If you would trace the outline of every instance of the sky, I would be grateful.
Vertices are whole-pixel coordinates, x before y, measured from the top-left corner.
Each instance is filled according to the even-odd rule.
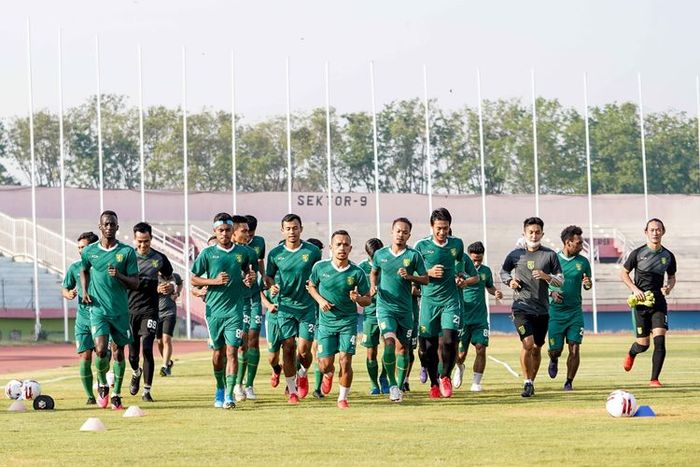
[[[138,44],[143,50],[143,105],[179,106],[183,101],[183,46],[187,57],[187,107],[191,112],[206,107],[231,110],[231,50],[235,57],[236,113],[251,121],[286,112],[285,60],[289,57],[292,112],[325,105],[324,63],[329,62],[330,103],[341,112],[371,110],[369,62],[374,61],[377,108],[390,101],[424,96],[423,65],[426,69],[428,95],[446,109],[477,103],[476,70],[480,69],[483,98],[531,98],[531,69],[535,72],[537,95],[557,99],[570,106],[583,107],[583,73],[588,75],[590,105],[638,100],[637,74],[641,72],[645,112],[678,110],[696,113],[696,87],[699,2],[671,0],[502,1],[332,0],[259,1],[107,0],[21,1],[3,0],[0,21],[0,117],[28,114],[27,17],[31,18],[33,100],[35,109],[58,109],[58,36],[62,30],[64,107],[78,105],[97,92],[96,36],[100,45],[100,84],[102,92],[128,95],[132,104],[138,105]]]

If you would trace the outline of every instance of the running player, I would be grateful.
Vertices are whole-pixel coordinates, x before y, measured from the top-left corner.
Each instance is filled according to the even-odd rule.
[[[408,351],[413,334],[414,325],[411,289],[412,284],[427,284],[428,278],[423,259],[419,252],[407,246],[413,225],[407,218],[398,218],[392,222],[392,245],[379,250],[374,254],[372,271],[370,275],[371,295],[377,297],[377,319],[384,342],[383,362],[389,381],[389,399],[394,402],[401,402],[403,397],[398,384],[403,384],[409,365]]]
[[[62,286],[62,294],[65,299],[70,300],[78,298],[74,331],[75,337],[76,349],[79,355],[80,364],[79,369],[82,384],[87,397],[86,405],[95,405],[96,401],[93,390],[93,375],[91,367],[92,361],[92,354],[95,347],[90,328],[90,316],[88,308],[82,302],[79,290],[81,261],[77,260],[70,265],[65,275]],[[98,241],[100,239],[92,232],[84,232],[77,239],[79,256],[87,245]]]
[[[378,369],[379,367],[377,359],[380,333],[376,313],[376,296],[373,296],[370,305],[364,307],[363,314],[363,332],[362,345],[367,349],[366,364],[367,369],[370,379],[370,395],[378,395],[382,393],[388,393],[389,389],[389,385],[386,375],[386,370],[383,364],[381,374]],[[373,267],[373,257],[376,251],[384,247],[382,241],[377,238],[370,238],[365,244],[365,250],[368,256],[357,265],[365,272],[369,281],[369,276]]]
[[[491,269],[483,263],[485,248],[482,242],[478,241],[469,245],[467,249],[467,255],[463,256],[462,260],[466,265],[470,260],[474,266],[480,282],[468,286],[463,289],[464,310],[462,330],[460,330],[459,343],[456,368],[453,382],[455,388],[459,388],[462,384],[465,368],[464,364],[470,344],[474,346],[476,354],[473,366],[473,374],[471,391],[479,393],[482,389],[481,383],[486,363],[486,349],[489,344],[489,329],[488,316],[485,292],[489,293],[499,300],[503,297],[502,292],[495,288]]]
[[[620,275],[623,282],[630,290],[638,302],[633,311],[633,320],[635,324],[636,336],[636,342],[632,344],[623,364],[625,371],[630,371],[638,354],[647,351],[650,345],[650,333],[653,338],[654,344],[650,387],[661,387],[659,377],[666,356],[665,337],[668,328],[666,296],[670,294],[675,285],[677,265],[674,254],[662,245],[662,238],[665,233],[665,226],[661,220],[654,218],[647,222],[644,232],[647,238],[646,244],[632,251],[624,264],[624,269]],[[645,306],[640,303],[646,301],[645,292],[652,291],[654,299],[652,306]],[[635,270],[634,282],[630,276],[631,270]],[[663,282],[666,275],[667,281]]]
[[[320,369],[323,374],[322,392],[326,395],[330,393],[334,371],[335,354],[339,354],[340,375],[339,380],[340,385],[337,406],[342,409],[348,408],[348,396],[353,377],[352,358],[356,349],[357,325],[358,316],[357,305],[368,306],[371,302],[369,287],[365,272],[348,260],[352,248],[350,235],[345,230],[338,230],[331,235],[332,259],[317,262],[314,266],[309,281],[309,293],[318,304],[320,311],[318,323],[318,360]]]
[[[464,263],[470,270],[458,270],[458,260],[464,256],[464,246],[461,239],[448,235],[452,219],[448,209],[440,208],[433,211],[430,218],[432,234],[416,243],[415,248],[423,256],[429,279],[428,285],[422,287],[420,309],[420,320],[419,343],[423,358],[423,365],[426,369],[431,382],[430,397],[434,399],[441,397],[451,397],[452,393],[451,375],[455,362],[461,326],[462,310],[462,298],[460,289],[479,280],[471,260]],[[440,334],[442,334],[442,371],[438,378],[438,349]]]
[[[116,235],[119,228],[117,214],[113,211],[104,211],[100,217],[99,229],[101,233],[101,240],[84,247],[81,257],[81,289],[86,291],[82,297],[82,303],[86,305],[90,315],[90,321],[96,356],[95,360],[98,382],[98,391],[97,404],[102,408],[106,408],[110,400],[113,410],[122,410],[121,389],[126,366],[124,348],[132,339],[129,323],[128,290],[135,290],[139,287],[138,266],[135,252],[133,248],[118,241]],[[114,386],[111,399],[109,399],[109,388],[107,380],[110,359],[108,349],[110,336],[112,343]]]
[[[247,251],[241,246],[232,244],[233,219],[228,213],[219,213],[213,219],[213,230],[217,238],[217,244],[204,249],[196,259],[192,267],[192,287],[207,286],[205,317],[209,334],[209,346],[213,351],[212,360],[216,385],[214,406],[230,409],[236,408],[233,398],[233,388],[235,381],[238,363],[237,352],[242,342],[243,332],[243,321],[245,289],[250,287],[255,279],[250,271],[253,265],[249,262]]]
[[[321,259],[321,252],[317,247],[301,240],[302,226],[301,218],[295,214],[288,214],[281,220],[281,231],[286,243],[276,247],[269,252],[266,267],[266,285],[271,286],[276,283],[279,287],[278,323],[283,346],[284,359],[283,366],[289,394],[289,404],[298,404],[299,400],[308,394],[308,378],[307,373],[312,361],[311,346],[315,335],[317,305],[306,289],[306,284],[314,264]],[[296,370],[296,361],[300,362],[300,369]],[[294,344],[297,337],[298,345]]]
[[[144,380],[142,400],[146,402],[153,402],[151,389],[155,366],[153,354],[153,346],[156,335],[159,310],[159,277],[166,279],[167,283],[160,289],[171,294],[174,289],[171,283],[173,270],[167,256],[151,248],[152,228],[148,223],[140,222],[133,227],[134,242],[139,270],[139,289],[129,291],[129,307],[130,327],[133,339],[129,346],[129,362],[132,369],[132,375],[130,383],[130,394],[134,395],[138,394],[142,373]],[[140,354],[143,354],[143,367],[140,366]]]
[[[545,341],[549,318],[548,286],[561,286],[563,282],[560,264],[555,251],[540,245],[543,234],[544,222],[538,216],[525,219],[523,226],[525,245],[510,252],[505,259],[499,276],[503,283],[513,290],[512,319],[521,341],[520,363],[525,380],[521,397],[531,397],[535,394],[534,383],[541,361],[541,348]]]
[[[314,386],[313,397],[317,398],[321,398],[325,397],[321,389],[323,381],[323,374],[320,369],[317,356],[318,344],[315,334],[311,349],[313,361],[312,366],[314,370]],[[317,247],[322,253],[324,249],[324,245],[319,239],[313,238],[308,238],[307,241]],[[316,306],[316,322],[318,323],[319,312]],[[316,335],[319,328],[316,326]],[[297,362],[297,370],[299,366]],[[308,282],[307,284],[307,290],[308,288]]]
[[[166,281],[162,276],[159,276],[159,314],[158,325],[156,331],[156,335],[159,352],[163,359],[163,363],[159,374],[163,377],[171,375],[172,368],[174,363],[172,359],[173,346],[172,341],[177,320],[177,306],[176,301],[182,292],[183,282],[179,274],[173,272],[173,282]],[[172,286],[173,293],[167,293]]]
[[[569,352],[567,360],[567,378],[563,388],[566,392],[573,390],[573,382],[580,363],[580,347],[584,333],[584,323],[582,305],[581,287],[588,291],[592,287],[590,263],[587,259],[579,254],[583,247],[582,228],[573,225],[566,227],[560,235],[564,246],[558,255],[565,283],[560,287],[550,286],[549,291],[550,300],[549,307],[550,318],[548,327],[549,341],[549,352],[550,362],[548,368],[548,373],[551,378],[555,378],[558,372],[558,359],[562,353],[565,339],[567,343]]]

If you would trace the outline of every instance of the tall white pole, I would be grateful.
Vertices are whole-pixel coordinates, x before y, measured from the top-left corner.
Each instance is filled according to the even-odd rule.
[[[424,89],[425,128],[425,136],[426,140],[425,145],[426,151],[427,173],[427,182],[428,200],[429,214],[431,214],[433,210],[432,189],[432,165],[430,147],[430,136],[429,113],[428,87],[427,82],[427,68],[425,64],[423,67]]]
[[[483,263],[487,264],[488,245],[487,240],[486,196],[485,156],[484,143],[483,120],[482,98],[481,87],[480,72],[477,68],[478,119],[479,129],[480,172],[481,197],[482,213],[482,241],[484,245],[485,251],[483,259]],[[490,307],[488,298],[486,299],[487,313],[487,320],[490,324]]]
[[[233,212],[234,214],[238,212],[237,207],[237,175],[236,140],[235,101],[235,77],[234,54],[232,50],[230,53],[231,81],[231,135],[232,171],[232,194]]]
[[[697,117],[698,139],[698,156],[699,170],[698,174],[699,182],[699,190],[700,188],[700,76],[696,75],[696,95]]]
[[[182,52],[182,104],[183,126],[183,173],[184,185],[183,189],[184,193],[184,241],[183,262],[185,266],[185,278],[184,282],[186,291],[185,296],[187,339],[191,339],[191,322],[190,299],[190,240],[189,215],[188,190],[189,186],[188,177],[188,152],[187,129],[187,89],[186,72],[187,68],[186,61],[186,50],[183,45]]]
[[[142,75],[142,54],[141,47],[139,44],[137,47],[138,62],[139,112],[139,135],[140,157],[140,190],[141,212],[141,220],[146,221],[145,206],[145,162],[144,139],[144,119],[143,98]]]
[[[65,170],[64,135],[63,112],[62,68],[62,32],[59,27],[58,42],[58,86],[59,108],[59,150],[60,160],[59,164],[60,176],[61,223],[61,239],[62,267],[64,277],[67,272],[66,232],[65,205]],[[68,313],[68,302],[64,297],[63,301],[64,323],[64,341],[69,342]]]
[[[329,240],[333,231],[332,210],[332,202],[331,167],[332,163],[331,146],[331,134],[330,111],[329,77],[329,66],[328,62],[325,62],[325,95],[326,99],[325,103],[326,107],[326,138],[327,160],[327,177],[328,211],[328,218]]]
[[[589,116],[588,103],[588,95],[587,76],[584,72],[583,85],[584,83],[584,112],[585,134],[586,161],[587,171],[587,182],[589,229],[589,259],[591,268],[592,282],[592,287],[591,292],[592,298],[593,332],[597,334],[598,330],[597,302],[595,280],[596,276],[595,269],[595,240],[593,226],[592,191],[591,159],[590,148]]]
[[[647,170],[646,158],[645,141],[645,131],[643,107],[641,73],[638,73],[638,82],[639,104],[639,112],[640,130],[641,142],[642,164],[643,175],[644,195],[645,217],[645,221],[649,219],[648,193]]]
[[[33,240],[32,244],[33,248],[33,276],[35,323],[35,339],[38,340],[41,332],[38,274],[38,247],[37,228],[36,205],[36,168],[34,138],[33,101],[32,76],[31,47],[31,27],[30,20],[28,17],[27,22],[27,59],[28,81],[29,132],[30,154],[31,162],[30,166],[31,170],[31,200],[32,222]]]
[[[286,130],[287,152],[287,181],[288,213],[292,213],[292,183],[293,179],[292,170],[291,139],[291,123],[290,88],[289,58],[287,56],[286,63]]]
[[[540,216],[540,205],[539,196],[540,192],[539,187],[539,178],[538,155],[537,132],[537,120],[536,99],[535,76],[535,72],[533,68],[531,71],[531,81],[532,103],[533,140],[534,167],[535,201],[535,208],[536,216]]]
[[[101,115],[101,96],[100,73],[100,55],[99,38],[97,35],[95,39],[96,49],[96,67],[97,89],[96,109],[97,119],[98,152],[99,191],[100,213],[104,212],[104,196],[103,161],[102,138]]]
[[[379,179],[378,154],[378,145],[377,124],[375,100],[374,62],[370,61],[370,76],[371,98],[372,121],[373,131],[373,145],[374,167],[375,200],[376,224],[376,237],[381,239],[380,212],[380,202]]]

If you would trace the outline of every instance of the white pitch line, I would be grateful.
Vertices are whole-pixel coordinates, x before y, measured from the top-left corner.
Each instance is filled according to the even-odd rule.
[[[505,362],[499,360],[491,356],[488,356],[489,359],[505,367],[506,370],[516,378],[520,378],[520,375],[516,372]]]

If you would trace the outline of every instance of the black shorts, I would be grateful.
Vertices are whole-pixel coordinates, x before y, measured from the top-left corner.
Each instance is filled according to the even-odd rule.
[[[653,329],[658,328],[668,329],[667,308],[666,304],[658,304],[651,308],[640,306],[636,307],[632,313],[633,324],[635,329],[636,337],[640,338],[644,337],[648,337]]]
[[[511,317],[521,341],[529,336],[533,336],[535,344],[539,347],[543,346],[546,340],[546,336],[548,328],[549,316],[547,315],[537,315],[514,312]]]
[[[156,331],[156,335],[158,339],[162,338],[163,334],[174,336],[174,330],[176,325],[177,317],[175,314],[173,314],[160,318],[159,318]]]
[[[150,334],[155,335],[158,322],[157,315],[139,314],[141,315],[130,315],[130,327],[133,337],[144,337]]]

